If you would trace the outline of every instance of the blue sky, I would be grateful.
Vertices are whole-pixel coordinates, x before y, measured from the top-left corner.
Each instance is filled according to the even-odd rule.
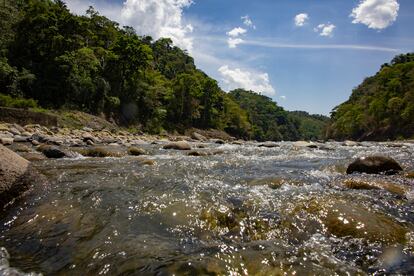
[[[82,14],[89,5],[93,5],[99,12],[124,25],[133,26],[140,35],[149,34],[156,38],[167,36],[172,37],[176,45],[187,49],[194,58],[198,67],[217,80],[225,91],[239,87],[255,90],[268,96],[288,110],[304,110],[309,112],[328,115],[334,107],[347,99],[352,91],[365,77],[375,74],[383,63],[390,61],[398,53],[413,52],[414,38],[414,1],[409,0],[213,0],[81,0],[67,0],[68,7],[75,13]]]

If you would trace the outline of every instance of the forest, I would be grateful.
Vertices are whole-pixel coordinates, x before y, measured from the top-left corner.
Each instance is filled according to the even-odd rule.
[[[262,140],[282,140],[319,139],[323,137],[327,118],[322,116],[314,116],[301,112],[287,112],[270,99],[255,92],[239,90],[227,93],[220,88],[217,82],[195,66],[193,58],[186,52],[175,46],[170,38],[162,38],[155,41],[149,36],[139,36],[132,27],[123,27],[101,15],[91,6],[82,17],[71,13],[64,2],[60,0],[33,0],[23,1],[5,0],[0,12],[0,105],[9,107],[77,110],[104,117],[121,125],[129,126],[133,125],[147,133],[159,133],[163,130],[181,132],[188,128],[215,129],[223,130],[238,138]]]
[[[363,83],[353,90],[349,100],[336,107],[332,112],[332,124],[328,127],[328,138],[341,139],[370,140],[405,139],[414,138],[414,53],[409,53],[396,56],[390,63],[383,64],[375,76],[366,78]]]

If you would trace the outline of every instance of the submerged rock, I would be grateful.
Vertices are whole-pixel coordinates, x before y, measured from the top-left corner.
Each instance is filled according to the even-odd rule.
[[[406,234],[410,231],[402,224],[384,213],[371,209],[374,207],[367,206],[362,204],[356,203],[330,195],[323,198],[317,198],[307,199],[300,203],[295,203],[294,211],[288,213],[285,219],[293,224],[298,223],[295,217],[299,215],[301,220],[310,220],[316,218],[317,223],[321,223],[326,231],[337,237],[344,237],[361,238],[373,242],[380,242],[387,245],[398,243],[405,243],[407,240]]]
[[[403,170],[401,166],[393,159],[389,157],[381,156],[370,156],[364,157],[359,158],[350,164],[347,169],[347,174],[357,173],[378,174],[386,174],[390,175],[395,174]]]
[[[179,142],[175,142],[169,143],[163,146],[163,149],[167,149],[184,150],[191,150],[191,147],[189,143],[185,141],[177,141]]]
[[[211,150],[213,151],[206,150],[203,151],[199,150],[193,150],[188,153],[188,156],[199,156],[197,157],[206,156],[210,156],[215,155],[222,154],[225,152],[221,150]]]
[[[274,189],[278,189],[285,185],[300,186],[302,183],[294,179],[287,179],[279,177],[268,177],[266,178],[262,178],[249,180],[247,183],[250,186],[260,186],[267,185],[269,188]]]
[[[363,179],[359,179],[359,178],[356,179],[352,178],[354,179],[348,179],[343,182],[344,186],[350,189],[361,190],[376,190],[381,189],[401,196],[405,196],[406,193],[410,191],[411,190],[407,187],[403,185],[382,180],[371,180],[371,181]]]

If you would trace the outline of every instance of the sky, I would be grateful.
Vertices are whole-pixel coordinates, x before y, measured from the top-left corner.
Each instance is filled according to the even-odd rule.
[[[133,26],[139,35],[150,35],[155,39],[162,37],[170,37],[176,45],[188,51],[199,68],[218,81],[224,91],[241,88],[255,91],[269,97],[288,110],[303,110],[311,113],[328,115],[334,107],[348,99],[352,91],[356,87],[367,77],[376,73],[382,64],[388,62],[397,54],[414,52],[414,0],[211,0],[65,0],[72,13],[84,14],[88,6],[94,6],[97,11],[124,26]]]

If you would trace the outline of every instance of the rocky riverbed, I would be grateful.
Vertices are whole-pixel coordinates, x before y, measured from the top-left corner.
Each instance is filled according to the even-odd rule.
[[[308,274],[317,275],[414,274],[414,198],[413,162],[414,144],[408,142],[360,143],[348,141],[320,143],[300,142],[258,143],[206,137],[198,133],[187,136],[162,136],[134,135],[124,132],[96,131],[87,128],[82,130],[50,129],[36,125],[22,126],[2,124],[0,128],[1,143],[31,161],[31,166],[47,179],[47,184],[35,180],[25,194],[2,212],[0,228],[0,273],[64,275],[208,274],[257,275]],[[388,160],[372,161],[370,165],[383,168],[372,170],[373,174],[360,173],[361,166],[352,174],[346,174],[350,164],[360,157],[379,156],[393,157],[399,167]],[[388,164],[388,169],[380,166]]]

